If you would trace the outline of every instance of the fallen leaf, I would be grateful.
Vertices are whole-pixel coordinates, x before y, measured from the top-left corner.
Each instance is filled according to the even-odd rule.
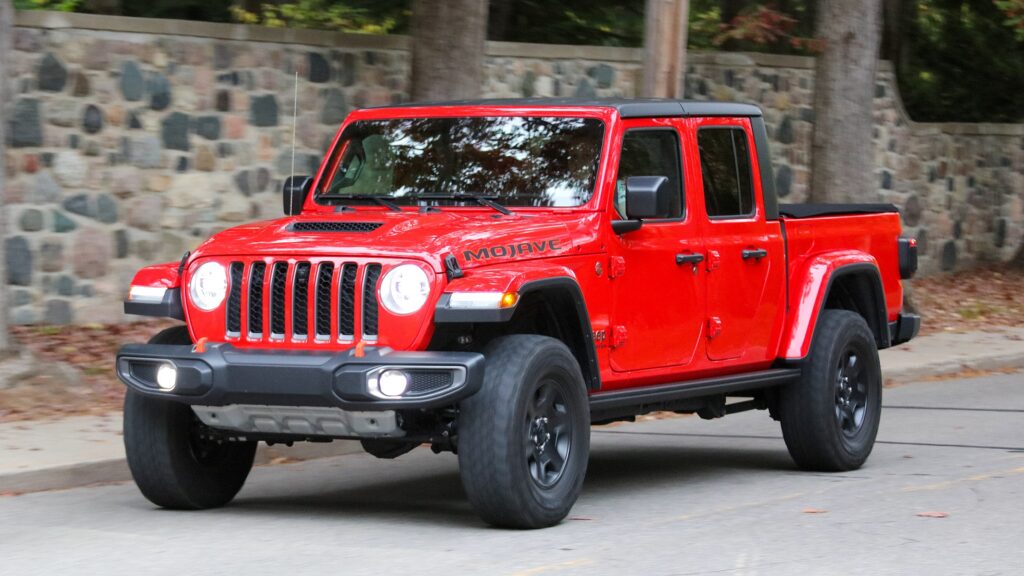
[[[949,516],[948,512],[934,511],[928,511],[924,512],[920,512],[915,515],[919,517],[930,518],[945,518]]]
[[[804,508],[801,513],[810,514],[823,514],[828,512],[827,510],[818,508]]]

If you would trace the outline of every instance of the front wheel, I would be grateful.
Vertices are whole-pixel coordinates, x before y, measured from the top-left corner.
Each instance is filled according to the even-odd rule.
[[[844,310],[825,310],[820,317],[808,359],[800,380],[782,390],[780,398],[780,418],[784,439],[794,461],[803,469],[822,471],[845,471],[859,468],[866,460],[872,450],[880,422],[882,379],[875,339],[863,318],[858,314]]]
[[[461,478],[470,502],[485,521],[495,526],[513,528],[540,528],[554,525],[566,517],[580,494],[589,456],[589,407],[586,390],[578,363],[564,344],[552,338],[534,335],[512,335],[492,341],[485,351],[486,369],[483,387],[478,393],[461,403],[458,424],[458,452]]]
[[[190,510],[220,507],[231,501],[243,485],[252,467],[257,443],[220,441],[209,437],[189,406],[171,401],[146,396],[129,389],[124,402],[124,441],[128,465],[134,480],[144,496],[153,503],[164,508]],[[182,326],[163,331],[149,341],[154,344],[190,344],[188,334]]]

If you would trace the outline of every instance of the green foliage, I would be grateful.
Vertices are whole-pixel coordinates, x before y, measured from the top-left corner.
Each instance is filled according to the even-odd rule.
[[[778,52],[789,51],[814,53],[819,49],[818,43],[812,38],[799,35],[797,30],[800,23],[797,19],[774,8],[758,4],[741,11],[738,15],[728,22],[719,24],[719,31],[711,41],[716,47],[731,46],[741,46],[755,51],[768,50]]]
[[[409,16],[406,2],[387,1],[379,2],[364,2],[354,1],[342,2],[327,0],[297,0],[293,2],[273,3],[262,3],[255,11],[236,5],[231,7],[231,14],[235,21],[248,24],[256,24],[271,27],[285,27],[319,29],[338,31],[377,34],[387,34],[395,31],[399,24],[406,25]]]
[[[220,22],[231,22],[230,15],[231,0],[149,0],[142,2],[127,0],[122,0],[121,7],[122,15],[138,17],[179,19]]]
[[[1014,30],[1018,40],[1024,41],[1024,0],[993,0],[998,8],[1003,11],[1006,17],[1005,24]]]
[[[65,12],[75,12],[80,6],[83,0],[14,0],[13,5],[15,9],[24,10],[45,10]]]
[[[544,43],[579,44],[591,44],[617,46],[638,46],[642,44],[645,1],[641,0],[614,1],[610,0],[563,0],[559,1],[543,0],[498,0],[491,3],[489,30],[491,38],[498,40]]]
[[[1020,104],[1024,86],[1024,40],[1005,24],[1006,14],[991,0],[916,0],[904,26],[904,51],[896,62],[902,98],[911,116],[917,121],[1018,122],[1024,120]]]

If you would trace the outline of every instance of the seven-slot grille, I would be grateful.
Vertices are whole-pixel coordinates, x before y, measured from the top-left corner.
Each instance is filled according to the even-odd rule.
[[[377,340],[379,309],[377,286],[383,267],[378,263],[358,264],[354,262],[310,261],[236,262],[229,263],[229,284],[226,310],[225,333],[230,338],[244,337],[250,341],[283,341],[352,342],[358,328],[361,339],[372,342]]]

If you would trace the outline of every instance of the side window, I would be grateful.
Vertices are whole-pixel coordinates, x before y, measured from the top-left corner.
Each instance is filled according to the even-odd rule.
[[[750,157],[746,132],[738,128],[703,128],[698,131],[698,143],[700,155],[706,208],[709,217],[732,217],[749,216],[754,213],[754,206]]]
[[[668,177],[673,199],[669,218],[683,218],[682,176],[680,142],[676,131],[669,129],[637,129],[626,132],[623,141],[616,184],[615,205],[621,217],[625,218],[626,212],[625,203],[626,181],[630,176],[663,176]]]

